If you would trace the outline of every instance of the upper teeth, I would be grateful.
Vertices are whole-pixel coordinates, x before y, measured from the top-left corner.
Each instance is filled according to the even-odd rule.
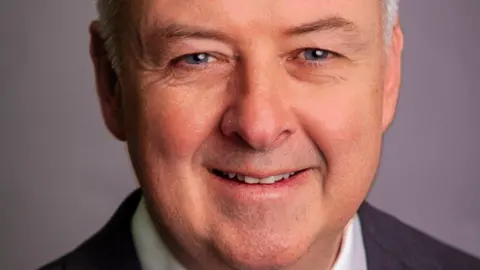
[[[295,172],[272,176],[267,177],[263,178],[258,178],[237,174],[236,173],[220,172],[225,176],[226,176],[231,179],[235,178],[237,180],[250,184],[272,184],[278,181],[285,179],[287,179],[294,174],[295,174]]]

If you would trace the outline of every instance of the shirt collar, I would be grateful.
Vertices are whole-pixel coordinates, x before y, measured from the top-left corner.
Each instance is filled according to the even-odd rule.
[[[132,219],[132,234],[135,247],[139,260],[143,270],[185,270],[177,260],[173,256],[158,235],[146,207],[143,196]],[[345,229],[341,250],[332,270],[367,270],[366,261],[366,256],[361,229],[360,220],[356,214],[348,224]]]

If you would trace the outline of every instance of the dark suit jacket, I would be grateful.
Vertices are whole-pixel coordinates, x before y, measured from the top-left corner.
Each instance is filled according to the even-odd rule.
[[[395,218],[377,209],[365,202],[361,207],[358,212],[361,223],[367,258],[368,270],[480,270],[480,260],[446,245],[404,224]],[[140,190],[136,190],[123,202],[106,226],[72,252],[39,269],[42,270],[137,270],[141,269],[135,250],[131,233],[131,220],[141,196]]]

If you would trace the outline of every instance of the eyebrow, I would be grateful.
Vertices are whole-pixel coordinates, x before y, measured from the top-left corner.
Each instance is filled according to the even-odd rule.
[[[156,22],[154,27],[148,32],[145,38],[148,44],[152,40],[158,41],[159,40],[182,39],[186,38],[211,39],[229,43],[233,43],[233,38],[227,34],[217,30],[194,25],[190,25],[178,23],[171,23],[164,27],[161,22]]]
[[[180,23],[171,23],[164,27],[161,22],[157,21],[150,31],[148,31],[145,37],[146,44],[152,41],[158,42],[160,40],[192,38],[203,39],[209,39],[221,41],[227,43],[233,43],[234,39],[231,35],[220,31],[199,26],[182,24]],[[319,32],[335,30],[340,30],[346,32],[355,33],[359,32],[358,26],[353,22],[344,18],[336,16],[332,16],[303,24],[289,28],[282,32],[283,36],[289,36],[287,37],[302,35],[314,32]]]
[[[302,24],[298,26],[295,26],[285,31],[284,34],[288,36],[293,36],[307,34],[313,32],[319,32],[331,30],[341,30],[347,32],[359,32],[358,26],[353,22],[344,18],[337,16],[331,16],[333,17],[322,18],[316,21]]]

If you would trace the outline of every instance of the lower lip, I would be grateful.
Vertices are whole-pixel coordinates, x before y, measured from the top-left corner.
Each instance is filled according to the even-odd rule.
[[[297,188],[302,186],[306,183],[311,172],[311,168],[297,173],[287,179],[283,179],[272,184],[250,184],[234,179],[226,179],[216,175],[216,174],[209,172],[209,174],[215,178],[219,184],[219,188],[222,189],[222,193],[228,195],[242,199],[252,198],[257,199],[273,199],[282,198],[286,196]]]

